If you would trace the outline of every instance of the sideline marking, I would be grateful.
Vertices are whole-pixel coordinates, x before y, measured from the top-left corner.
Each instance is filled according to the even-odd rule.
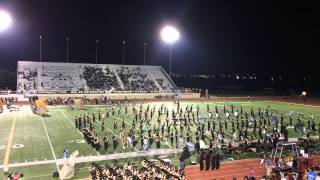
[[[56,156],[54,151],[53,148],[51,141],[48,134],[47,129],[46,127],[42,116],[40,116],[42,121],[43,126],[45,130],[46,135],[49,142],[50,147],[52,152],[52,154],[54,158],[57,169],[59,172],[59,165],[58,167]]]
[[[16,116],[15,114],[14,118],[10,131],[7,145],[4,159],[4,165],[8,165],[10,155],[12,144],[14,131],[16,123]]]

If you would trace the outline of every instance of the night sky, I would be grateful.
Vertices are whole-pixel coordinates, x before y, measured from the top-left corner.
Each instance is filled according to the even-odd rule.
[[[315,1],[301,1],[296,3],[292,1],[241,1],[237,0],[231,1],[198,0],[181,1],[177,0],[163,1],[148,0],[144,1],[135,0],[123,1],[90,0],[86,1],[78,0],[9,0],[5,1],[1,0],[0,6],[10,11],[14,19],[14,24],[8,31],[0,34],[0,67],[7,67],[15,69],[17,60],[39,60],[39,35],[43,35],[43,61],[66,61],[65,38],[70,37],[70,56],[71,62],[95,63],[95,40],[99,38],[99,63],[110,64],[120,64],[122,60],[122,41],[126,40],[126,64],[143,64],[143,45],[146,40],[148,44],[147,51],[147,63],[153,65],[162,65],[167,67],[169,60],[169,46],[163,43],[159,36],[160,28],[167,23],[177,26],[181,33],[181,38],[173,47],[173,72],[189,73],[193,72],[214,73],[227,72],[241,73],[246,72],[252,73],[309,74],[316,74],[319,67],[315,65],[319,58],[319,43],[318,39],[319,27],[319,9]]]

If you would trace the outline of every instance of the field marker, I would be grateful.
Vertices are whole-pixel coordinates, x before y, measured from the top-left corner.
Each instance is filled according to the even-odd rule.
[[[10,131],[8,141],[6,148],[6,150],[4,160],[4,165],[8,165],[10,155],[12,143],[13,139],[14,131],[16,123],[16,116],[15,114],[14,118]]]
[[[78,132],[83,138],[84,136],[81,131],[77,128],[75,126],[70,119],[65,113],[66,112],[64,112],[59,108],[60,111],[71,124]],[[94,149],[94,150],[98,156],[99,154],[100,156],[100,153]]]
[[[54,152],[52,144],[48,134],[47,129],[46,127],[42,116],[40,116],[42,121],[43,126],[45,130],[46,135],[51,149],[55,162],[57,160],[56,156]],[[57,163],[58,162],[55,163],[58,171],[59,171],[59,167]]]

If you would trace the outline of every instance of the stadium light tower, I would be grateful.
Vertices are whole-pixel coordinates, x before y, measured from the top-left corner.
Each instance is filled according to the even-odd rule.
[[[39,57],[41,63],[42,61],[42,35],[40,35],[39,38]]]
[[[6,11],[2,9],[0,9],[0,32],[4,32],[6,30],[11,26],[12,22],[12,18],[10,14]]]
[[[99,40],[96,40],[96,64],[98,64],[98,50],[99,46],[98,48],[99,44]]]
[[[307,92],[306,91],[302,91],[301,95],[303,99],[304,104],[306,102]]]
[[[143,59],[144,61],[144,65],[146,65],[146,52],[147,42],[145,42],[144,45],[144,55]]]
[[[169,73],[171,77],[171,68],[172,52],[172,46],[178,39],[179,41],[180,34],[179,32],[175,27],[171,26],[168,25],[168,26],[163,27],[160,34],[161,35],[161,39],[166,43],[169,44],[170,48],[169,53]]]
[[[66,37],[66,58],[68,64],[69,62],[69,39],[70,41],[69,37]]]
[[[122,45],[122,65],[124,65],[125,61],[125,48],[126,42],[127,41],[123,40]]]

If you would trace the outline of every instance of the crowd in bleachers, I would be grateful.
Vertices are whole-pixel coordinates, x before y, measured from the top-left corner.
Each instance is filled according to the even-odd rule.
[[[149,77],[147,73],[144,73],[141,67],[137,67],[129,69],[129,67],[127,67],[121,66],[120,70],[118,70],[118,74],[124,86],[124,90],[131,91],[159,91],[159,89],[156,85],[154,81]]]
[[[170,88],[169,84],[164,84],[164,79],[160,78],[162,79],[156,79],[157,82],[162,89],[163,90],[170,90]]]
[[[0,97],[0,101],[5,102],[10,101],[11,103],[15,102],[19,102],[18,101],[17,97]]]
[[[39,74],[40,77],[38,81],[40,88],[40,90],[50,90],[48,91],[55,90],[73,90],[78,89],[82,87],[81,82],[79,78],[75,78],[77,75],[77,71],[72,71],[67,68],[56,70],[52,68],[46,67],[48,68],[43,67],[42,70],[41,74]]]
[[[104,69],[100,67],[96,67],[86,66],[84,68],[83,77],[85,80],[90,90],[110,90],[113,88],[116,90],[120,90],[120,86],[116,77],[116,76],[108,67]]]
[[[18,76],[22,76],[22,78],[29,80],[29,81],[33,79],[38,76],[38,74],[37,69],[34,70],[29,69],[22,71],[18,71]]]
[[[18,84],[17,91],[27,92],[28,91],[37,91],[40,93],[65,93],[81,91],[119,91],[142,92],[149,92],[166,91],[176,89],[174,84],[160,67],[154,66],[138,66],[98,65],[71,65],[69,64],[65,66],[62,64],[55,65],[49,64],[26,65],[18,68]]]
[[[173,179],[182,180],[186,179],[185,176],[184,171],[180,170],[169,163],[165,162],[161,160],[156,162],[152,162],[144,159],[141,163],[142,167],[138,168],[134,163],[129,162],[124,166],[119,165],[117,161],[115,161],[112,167],[107,163],[102,167],[100,165],[93,163],[90,169],[90,179],[95,180],[118,179],[122,179],[126,180],[128,179],[137,180],[152,179],[156,180],[169,179]]]
[[[17,77],[20,81],[17,82],[17,90],[21,90],[22,89],[26,91],[30,91],[34,90],[35,86],[34,88],[35,83],[35,79],[38,75],[38,74],[37,70],[32,70],[27,68],[19,71],[18,69],[17,76],[19,77]]]

